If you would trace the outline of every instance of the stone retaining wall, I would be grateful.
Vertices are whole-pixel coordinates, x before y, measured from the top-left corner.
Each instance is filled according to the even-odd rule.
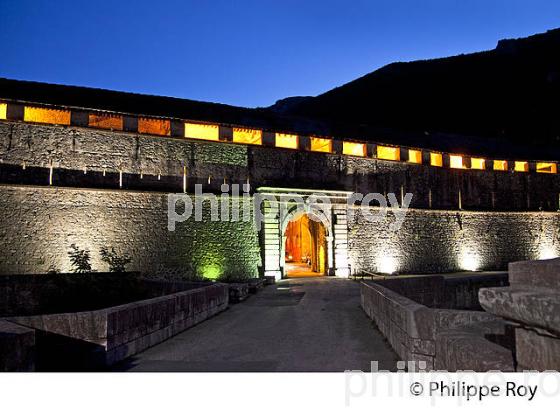
[[[485,371],[493,370],[514,371],[513,357],[510,350],[486,339],[485,334],[502,335],[506,333],[505,323],[499,320],[494,316],[484,312],[428,308],[376,283],[361,282],[361,307],[376,325],[402,360],[415,362],[415,367],[425,361],[427,370],[448,370],[453,371],[462,370]]]
[[[409,209],[403,223],[398,231],[391,231],[388,227],[396,218],[390,213],[380,222],[368,221],[359,211],[348,217],[348,235],[349,257],[355,271],[365,270],[387,273],[432,273],[481,270],[492,271],[506,270],[509,262],[520,260],[540,259],[560,254],[560,212],[491,212],[427,210]]]
[[[100,310],[85,312],[13,317],[8,320],[31,329],[36,329],[39,335],[38,346],[38,370],[51,370],[56,369],[67,370],[86,369],[110,365],[131,356],[172,336],[226,309],[228,305],[228,286],[223,284],[214,284],[195,289]]]
[[[99,252],[102,246],[114,247],[117,252],[129,254],[133,261],[126,269],[161,275],[174,271],[190,273],[194,270],[199,274],[214,279],[222,272],[230,270],[256,277],[261,263],[258,236],[254,225],[252,213],[252,199],[241,200],[240,208],[245,201],[250,201],[248,221],[226,222],[210,220],[210,206],[208,201],[203,202],[202,221],[195,221],[194,217],[176,225],[175,231],[169,231],[167,214],[168,202],[167,194],[146,192],[5,186],[0,186],[0,243],[0,274],[38,273],[46,272],[52,267],[64,272],[70,271],[71,267],[67,252],[72,244],[91,251],[91,261],[93,269],[107,272],[108,266],[101,259]]]
[[[0,185],[0,240],[3,245],[0,249],[0,274],[47,272],[52,267],[65,271],[71,269],[67,253],[72,243],[91,251],[93,269],[106,271],[108,266],[99,259],[100,246],[112,247],[133,257],[129,270],[158,273],[195,270],[212,279],[222,272],[235,269],[256,277],[262,264],[258,232],[253,220],[233,222],[209,221],[209,203],[204,201],[203,220],[198,222],[193,219],[177,224],[174,233],[167,230],[167,197],[165,193]],[[541,258],[547,254],[560,252],[560,214],[545,212],[461,212],[422,210],[409,210],[401,229],[396,232],[389,230],[392,214],[380,223],[366,222],[357,211],[348,221],[348,261],[355,270],[382,271],[387,263],[396,271],[417,273],[454,271],[468,269],[496,270],[505,268],[509,261]],[[253,199],[246,199],[249,209],[253,209]]]

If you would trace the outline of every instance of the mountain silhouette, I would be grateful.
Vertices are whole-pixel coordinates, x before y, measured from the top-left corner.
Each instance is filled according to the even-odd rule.
[[[268,109],[283,115],[290,115],[325,122],[331,132],[356,138],[414,145],[441,150],[464,151],[471,154],[552,158],[560,159],[560,28],[525,38],[500,40],[494,50],[437,59],[390,64],[369,74],[315,97],[296,97],[280,100]]]

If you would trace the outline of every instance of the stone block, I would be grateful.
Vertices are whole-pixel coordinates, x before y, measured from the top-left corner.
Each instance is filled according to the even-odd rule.
[[[249,295],[249,285],[246,283],[228,283],[229,301],[232,303],[238,303],[246,299]]]
[[[512,286],[518,285],[544,287],[550,289],[552,288],[560,290],[560,258],[554,258],[556,259],[544,260],[522,261],[509,263],[508,267],[509,281]]]
[[[515,330],[516,346],[516,353],[517,361],[522,368],[540,371],[545,371],[549,370],[560,371],[560,338],[554,335],[539,334],[535,330],[519,328]]]
[[[484,288],[479,290],[479,299],[482,306],[486,311],[498,316],[521,323],[527,326],[540,328],[560,336],[560,303],[559,292],[555,289],[549,289],[541,287],[531,287],[517,285],[517,286],[494,288]]]

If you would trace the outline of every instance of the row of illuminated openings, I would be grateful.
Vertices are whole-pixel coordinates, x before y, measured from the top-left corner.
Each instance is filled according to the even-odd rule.
[[[221,135],[219,125],[184,122],[184,138],[212,141],[229,141],[242,144],[263,145],[263,131],[256,129],[233,127],[230,138]],[[424,157],[422,150],[380,145],[376,145],[371,156],[382,160],[403,161],[415,164],[429,163],[432,167],[444,167],[444,154],[437,152],[429,152],[429,157]],[[506,171],[529,172],[529,163],[524,161],[488,160],[483,158],[467,157],[459,155],[449,154],[449,163],[445,165],[456,169],[464,169]],[[337,141],[332,139],[311,136],[305,148],[313,152],[334,153],[334,144],[341,144],[341,148],[335,151],[347,155],[362,157],[368,157],[367,143],[344,141]],[[23,106],[23,121],[30,122],[63,125],[71,125],[71,111],[67,110],[29,106]],[[124,116],[106,113],[87,113],[87,126],[104,129],[117,130],[124,130]],[[136,131],[143,134],[171,136],[171,120],[150,118],[138,117]],[[294,134],[282,133],[273,133],[273,140],[270,145],[281,148],[292,149],[300,148],[300,137]],[[557,164],[552,162],[536,162],[535,171],[545,173],[557,173]],[[0,119],[7,119],[7,103],[0,103]],[[406,158],[401,158],[402,152]]]

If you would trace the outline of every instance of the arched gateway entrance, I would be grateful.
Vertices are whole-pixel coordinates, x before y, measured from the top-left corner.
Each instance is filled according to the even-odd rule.
[[[312,215],[304,214],[290,220],[284,233],[284,272],[286,277],[322,276],[328,272],[327,257],[327,231],[322,222],[314,219]]]
[[[293,277],[327,275],[332,276],[349,277],[348,246],[347,199],[351,193],[340,191],[330,191],[300,190],[277,188],[258,188],[256,197],[257,205],[262,217],[259,234],[262,262],[262,273],[267,276],[273,276],[277,279]]]

